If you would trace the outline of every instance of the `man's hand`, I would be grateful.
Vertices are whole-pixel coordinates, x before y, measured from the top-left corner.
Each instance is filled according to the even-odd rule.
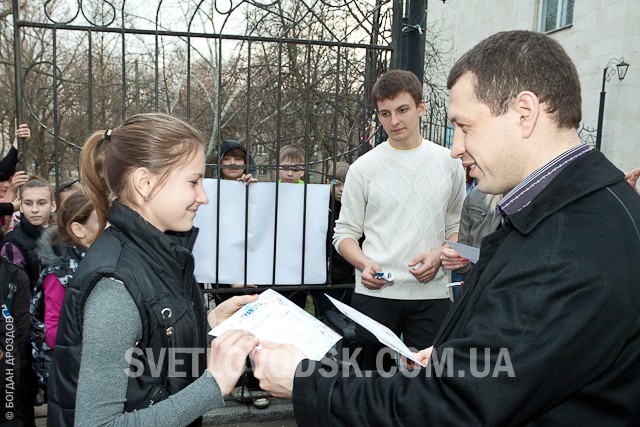
[[[236,330],[231,330],[214,339],[211,343],[211,351],[209,357],[207,368],[213,376],[221,390],[223,396],[231,393],[244,371],[246,358],[253,349],[259,344],[259,340],[252,334],[246,331]]]
[[[377,290],[382,288],[386,283],[386,281],[380,278],[375,278],[374,273],[378,272],[382,272],[381,267],[377,264],[371,261],[367,261],[362,271],[361,280],[362,284],[368,289],[373,290]]]
[[[639,167],[629,171],[626,175],[625,173],[625,178],[632,187],[638,192],[637,183],[638,180],[640,176],[640,167]]]
[[[414,353],[414,358],[419,361],[425,365],[428,364],[431,354],[433,350],[433,346],[429,347],[419,351],[418,353]]]
[[[235,296],[221,303],[208,313],[207,317],[209,324],[212,329],[235,313],[238,310],[248,303],[256,301],[259,295],[243,295],[241,296]]]
[[[442,248],[440,259],[443,267],[448,270],[456,270],[468,264],[469,260],[460,256],[455,250],[449,247]]]
[[[290,398],[292,394],[294,378],[297,366],[302,360],[306,358],[304,354],[294,346],[290,344],[280,344],[267,342],[263,342],[260,349],[253,350],[252,359],[254,363],[254,375],[260,382],[260,387],[264,390],[269,391],[273,396],[277,397]]]
[[[417,360],[426,366],[428,364],[431,354],[433,350],[433,346],[431,346],[416,353],[412,351],[413,359]],[[400,356],[400,358],[405,367],[410,370],[419,369],[423,367],[412,360],[409,359],[404,356]]]
[[[440,257],[442,248],[439,248],[434,251],[420,254],[407,265],[410,267],[409,271],[420,283],[426,283],[432,280],[436,275],[441,265]],[[416,266],[421,262],[422,266]]]

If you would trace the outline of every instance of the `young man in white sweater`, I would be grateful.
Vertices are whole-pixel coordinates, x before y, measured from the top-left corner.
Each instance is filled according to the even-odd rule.
[[[356,268],[356,283],[353,304],[355,308],[387,326],[397,334],[403,334],[406,345],[419,349],[431,346],[436,333],[450,306],[449,292],[445,272],[441,268],[440,254],[445,239],[456,241],[462,204],[465,197],[465,175],[460,160],[451,158],[449,150],[422,138],[420,132],[420,118],[425,112],[425,103],[422,97],[422,85],[413,73],[394,69],[380,77],[372,90],[372,101],[376,104],[379,118],[388,136],[388,140],[374,148],[356,161],[349,170],[342,195],[342,210],[336,224],[333,243],[340,254]],[[380,347],[373,340],[365,343],[361,368],[371,369],[379,367],[378,351]],[[377,272],[392,273],[394,280],[389,282],[373,276]],[[361,248],[357,242],[364,234],[365,238]]]

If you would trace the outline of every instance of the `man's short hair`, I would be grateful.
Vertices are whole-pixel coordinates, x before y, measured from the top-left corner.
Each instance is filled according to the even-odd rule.
[[[30,177],[26,183],[21,186],[20,190],[21,196],[24,191],[29,189],[36,188],[47,188],[49,191],[51,196],[51,200],[53,200],[54,193],[52,188],[49,182],[42,178],[34,175]]]
[[[581,120],[581,92],[578,74],[573,63],[560,44],[548,36],[541,33],[526,31],[509,31],[495,34],[479,43],[460,58],[451,70],[447,82],[447,88],[451,89],[460,77],[468,73],[475,77],[475,98],[489,107],[492,115],[498,116],[506,113],[517,94],[523,91],[532,91],[545,106],[548,113],[552,115],[560,128],[578,128]]]
[[[423,99],[423,87],[416,75],[411,72],[403,70],[391,70],[379,77],[372,90],[371,99],[373,103],[377,106],[380,101],[396,99],[401,93],[407,92],[414,100],[417,107]]]
[[[305,164],[305,153],[303,148],[299,146],[293,145],[286,145],[280,148],[279,156],[280,162],[287,160],[296,164]]]

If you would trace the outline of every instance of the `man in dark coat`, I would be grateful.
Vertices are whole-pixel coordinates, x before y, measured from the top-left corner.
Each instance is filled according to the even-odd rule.
[[[465,293],[448,314],[432,346],[416,354],[428,367],[408,373],[345,371],[337,365],[314,366],[293,347],[266,343],[254,355],[261,386],[279,396],[292,396],[297,421],[304,426],[413,426],[417,425],[496,426],[640,426],[640,236],[640,198],[617,169],[602,154],[581,143],[576,131],[581,119],[581,92],[576,69],[560,45],[545,34],[514,30],[492,36],[461,57],[451,71],[447,83],[450,93],[448,115],[455,128],[451,155],[461,159],[482,192],[507,195],[497,204],[502,225],[482,241],[480,259],[465,283]]]

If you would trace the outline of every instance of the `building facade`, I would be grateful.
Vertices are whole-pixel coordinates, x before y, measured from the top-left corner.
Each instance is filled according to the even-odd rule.
[[[624,172],[640,165],[640,0],[448,0],[444,3],[439,0],[430,0],[428,4],[427,25],[439,32],[441,48],[445,53],[444,61],[450,68],[461,55],[480,41],[496,32],[519,29],[546,32],[563,46],[576,65],[582,85],[582,105],[583,115],[581,139],[595,146],[596,133],[604,68],[609,64],[609,79],[605,84],[606,93],[602,131],[601,151]],[[619,80],[616,65],[623,58],[629,65],[625,80]],[[444,85],[446,75],[436,77]]]

